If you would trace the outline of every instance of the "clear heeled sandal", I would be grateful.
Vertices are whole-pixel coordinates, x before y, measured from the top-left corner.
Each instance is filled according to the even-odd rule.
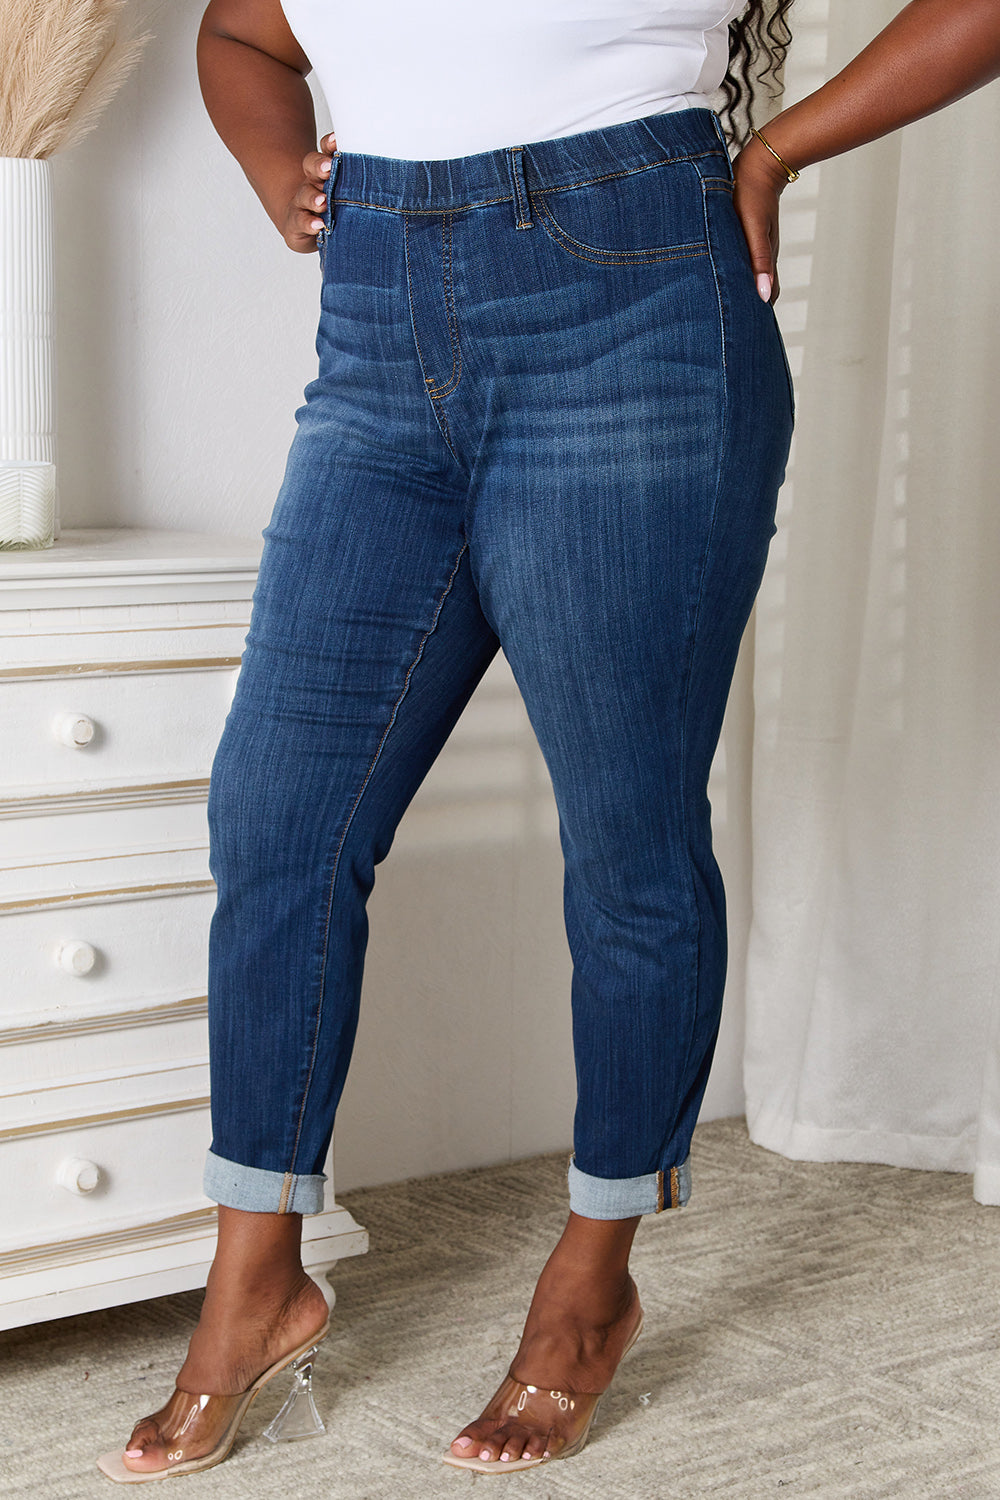
[[[116,1450],[99,1458],[96,1465],[106,1477],[117,1483],[147,1482],[203,1470],[223,1461],[233,1445],[246,1412],[261,1389],[280,1372],[289,1370],[293,1378],[291,1392],[263,1435],[274,1442],[295,1441],[322,1434],[325,1430],[312,1395],[312,1366],[318,1347],[329,1331],[328,1321],[316,1334],[267,1368],[244,1392],[234,1395],[199,1395],[176,1390],[165,1406],[146,1421],[153,1423],[159,1435],[154,1445],[165,1449],[167,1463],[155,1469],[134,1469],[127,1466],[122,1452]],[[202,1448],[203,1452],[191,1454],[192,1448]]]
[[[548,1390],[522,1382],[508,1374],[485,1408],[480,1419],[489,1419],[498,1426],[508,1423],[545,1432],[548,1446],[544,1455],[505,1460],[455,1455],[450,1448],[441,1455],[446,1464],[480,1473],[509,1473],[536,1467],[544,1463],[578,1454],[586,1444],[604,1393],[576,1393],[558,1390]],[[622,1359],[630,1352],[642,1330],[643,1320],[640,1307],[636,1323],[623,1350]]]

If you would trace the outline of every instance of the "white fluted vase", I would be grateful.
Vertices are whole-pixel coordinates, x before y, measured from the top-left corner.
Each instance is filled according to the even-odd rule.
[[[0,157],[0,550],[42,548],[52,545],[56,524],[56,479],[54,425],[53,247],[51,171],[48,160]]]

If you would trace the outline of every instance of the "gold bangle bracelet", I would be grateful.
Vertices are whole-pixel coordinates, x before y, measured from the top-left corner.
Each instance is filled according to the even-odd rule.
[[[790,167],[768,142],[759,130],[751,126],[751,133],[777,161],[785,172],[790,183],[797,181],[800,176],[800,172]]]

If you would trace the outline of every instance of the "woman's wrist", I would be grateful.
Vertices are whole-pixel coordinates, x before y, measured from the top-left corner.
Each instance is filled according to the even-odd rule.
[[[773,145],[771,132],[772,128],[770,124],[761,131],[766,138],[767,144],[752,134],[737,158],[741,175],[747,174],[779,195],[789,184],[790,178],[781,161],[785,161],[790,168],[797,170],[796,164],[788,160],[779,147]]]
[[[782,171],[787,182],[795,182],[800,175],[798,170],[792,167],[776,149],[768,137],[759,128],[751,126],[751,138],[764,147],[768,154]]]
[[[252,160],[243,165],[246,176],[269,217],[279,231],[284,234],[291,205],[302,187],[304,179],[303,159],[308,151],[317,149],[314,143],[307,143],[300,156],[293,151],[256,154]]]

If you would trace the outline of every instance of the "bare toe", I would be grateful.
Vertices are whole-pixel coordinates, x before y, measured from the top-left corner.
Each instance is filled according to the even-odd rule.
[[[526,1456],[525,1451],[526,1444],[530,1434],[522,1429],[516,1429],[506,1434],[498,1459],[502,1462],[510,1462],[517,1461]]]
[[[465,1429],[451,1444],[451,1450],[457,1457],[470,1457],[476,1450],[475,1439],[470,1429]]]
[[[523,1459],[540,1459],[547,1456],[548,1451],[549,1433],[536,1432],[529,1435],[524,1445],[522,1455]]]
[[[473,1457],[486,1461],[497,1461],[506,1434],[497,1432],[495,1422],[481,1419],[467,1427],[451,1445],[451,1451],[458,1457]]]
[[[150,1470],[161,1469],[167,1466],[167,1445],[154,1418],[148,1416],[138,1423],[125,1447],[122,1460],[126,1468],[139,1472]]]
[[[503,1434],[498,1434],[492,1425],[479,1424],[480,1429],[474,1450],[475,1455],[484,1461],[491,1462],[498,1460],[503,1441]]]

